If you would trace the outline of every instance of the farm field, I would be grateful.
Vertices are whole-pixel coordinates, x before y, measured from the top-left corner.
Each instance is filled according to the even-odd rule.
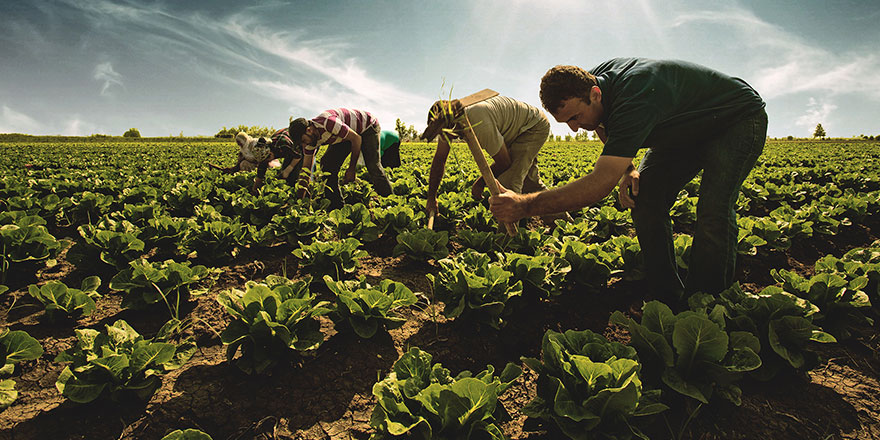
[[[205,163],[230,164],[235,154],[234,142],[134,142],[0,143],[0,222],[3,248],[0,292],[0,352],[7,363],[0,373],[0,439],[159,439],[177,429],[197,428],[215,439],[367,439],[381,429],[408,429],[413,438],[472,438],[559,439],[578,432],[583,438],[804,439],[880,439],[880,142],[769,142],[736,202],[740,229],[736,285],[719,296],[699,295],[686,299],[656,298],[646,280],[630,215],[611,195],[602,204],[571,213],[573,223],[522,222],[515,238],[500,233],[485,201],[473,201],[469,187],[478,174],[464,144],[455,144],[440,191],[440,212],[433,231],[425,230],[424,201],[433,144],[403,143],[402,167],[388,170],[395,194],[379,198],[363,178],[343,188],[347,207],[327,213],[320,178],[309,201],[298,201],[272,170],[258,197],[247,193],[254,173],[220,174]],[[588,172],[602,148],[598,143],[547,143],[539,156],[543,182],[555,187]],[[686,273],[700,179],[693,180],[679,196],[671,212],[680,273]]]

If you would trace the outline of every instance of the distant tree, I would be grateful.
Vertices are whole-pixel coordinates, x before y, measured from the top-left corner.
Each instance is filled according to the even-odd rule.
[[[215,138],[233,138],[240,132],[244,132],[254,137],[268,137],[275,133],[276,129],[272,127],[254,126],[239,125],[228,128],[225,125],[219,132],[214,135]]]
[[[795,138],[791,135],[789,135],[788,137],[787,135],[787,140],[791,141],[792,140]]]
[[[141,136],[138,129],[136,128],[131,128],[123,134],[123,137],[125,137],[140,138]]]
[[[412,124],[408,126],[398,117],[395,122],[395,129],[399,136],[402,141],[410,141],[417,140],[419,133]]]
[[[815,138],[823,138],[827,135],[821,123],[818,123],[814,131],[813,136]]]

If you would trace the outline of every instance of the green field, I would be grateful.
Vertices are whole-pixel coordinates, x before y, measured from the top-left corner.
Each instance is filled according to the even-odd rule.
[[[433,231],[425,229],[424,202],[433,144],[403,143],[400,153],[404,167],[387,170],[395,195],[379,198],[361,175],[342,190],[347,206],[328,213],[320,169],[308,200],[298,200],[271,169],[259,194],[249,194],[254,173],[221,174],[205,164],[230,165],[237,150],[233,142],[183,140],[0,142],[0,231],[3,240],[0,273],[0,352],[7,363],[0,373],[0,439],[85,438],[160,438],[176,429],[197,428],[215,438],[367,438],[380,432],[409,433],[414,438],[626,438],[641,434],[651,438],[876,438],[880,433],[880,340],[877,323],[880,297],[880,142],[769,142],[737,200],[740,230],[736,284],[719,296],[699,295],[674,303],[656,301],[646,280],[630,214],[616,202],[616,191],[600,204],[571,213],[574,221],[547,225],[536,219],[521,222],[516,237],[501,234],[485,200],[472,200],[469,184],[479,175],[464,144],[455,144],[438,197],[440,212]],[[546,186],[558,186],[588,173],[602,149],[599,143],[547,143],[538,158]],[[685,186],[671,210],[680,273],[686,274],[700,177]]]

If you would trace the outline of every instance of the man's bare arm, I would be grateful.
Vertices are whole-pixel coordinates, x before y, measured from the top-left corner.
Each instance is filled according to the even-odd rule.
[[[563,186],[540,192],[521,195],[506,191],[499,195],[490,198],[490,209],[501,222],[514,222],[525,217],[544,215],[575,210],[596,203],[606,197],[617,184],[624,173],[632,162],[632,158],[612,156],[600,156],[592,172],[578,179]]]

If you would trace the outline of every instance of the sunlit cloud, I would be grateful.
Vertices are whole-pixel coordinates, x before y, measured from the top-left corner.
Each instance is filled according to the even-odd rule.
[[[34,133],[40,128],[40,124],[33,118],[25,114],[16,111],[4,104],[0,113],[0,133]]]
[[[110,87],[116,85],[122,87],[124,87],[121,74],[115,71],[111,62],[105,62],[99,64],[95,67],[93,77],[96,80],[104,82],[100,93],[103,96],[108,96]]]
[[[880,57],[874,54],[856,53],[839,53],[824,49],[754,15],[751,11],[735,8],[718,11],[691,12],[679,15],[673,23],[673,27],[699,23],[731,27],[735,31],[736,41],[743,45],[743,50],[760,55],[751,58],[753,77],[750,81],[764,98],[773,98],[806,91],[823,91],[835,94],[854,93],[880,99]]]

